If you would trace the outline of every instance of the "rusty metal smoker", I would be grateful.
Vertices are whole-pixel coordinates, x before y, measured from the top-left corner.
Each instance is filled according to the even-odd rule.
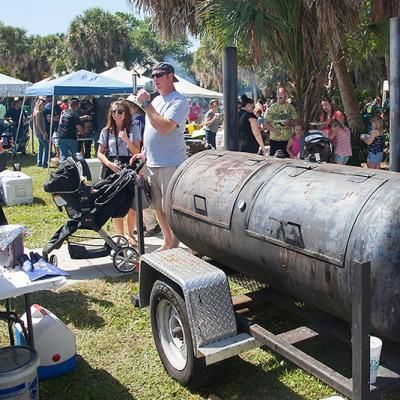
[[[168,218],[173,230],[179,239],[192,249],[247,275],[269,284],[279,290],[288,293],[346,320],[351,319],[351,270],[353,261],[371,261],[371,328],[377,335],[400,342],[400,215],[398,206],[400,197],[400,174],[331,164],[312,164],[297,160],[265,158],[245,153],[222,151],[206,151],[191,157],[176,172],[168,188],[167,201]]]

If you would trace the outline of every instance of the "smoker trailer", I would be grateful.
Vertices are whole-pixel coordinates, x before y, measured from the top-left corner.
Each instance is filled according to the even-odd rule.
[[[337,317],[349,321],[354,317],[355,276],[363,276],[354,272],[355,265],[361,266],[361,271],[368,271],[367,283],[362,289],[368,294],[368,302],[360,298],[361,312],[368,311],[368,321],[361,321],[362,329],[370,325],[371,333],[394,342],[400,341],[400,215],[398,208],[400,193],[400,174],[338,165],[309,163],[298,160],[266,158],[250,154],[225,151],[205,151],[192,157],[179,167],[169,184],[166,200],[167,217],[176,236],[192,250],[281,291],[316,306]],[[204,367],[264,343],[254,334],[240,333],[225,274],[219,269],[181,249],[143,255],[141,259],[139,302],[141,306],[150,305],[153,334],[158,352],[167,371],[182,384],[195,383],[203,374]],[[353,397],[348,384],[337,384],[321,378],[346,395]],[[395,372],[390,378],[399,378]]]

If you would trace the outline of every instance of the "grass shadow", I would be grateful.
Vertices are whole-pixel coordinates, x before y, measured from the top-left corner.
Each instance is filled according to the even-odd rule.
[[[47,308],[66,324],[72,324],[78,328],[84,328],[88,327],[95,328],[101,328],[104,324],[104,319],[97,314],[90,306],[90,303],[94,303],[105,308],[113,306],[113,303],[93,297],[87,296],[77,289],[75,290],[66,290],[57,292],[49,291],[42,291],[33,293],[31,297],[31,303],[33,304],[37,303],[46,308]],[[15,300],[15,308],[18,313],[22,314],[24,311],[23,299],[20,297]]]
[[[34,196],[33,199],[33,204],[44,205],[47,203],[41,198]]]
[[[101,400],[108,400],[112,399],[125,400],[135,400],[135,397],[129,393],[129,390],[110,374],[106,370],[94,368],[82,357],[78,356],[77,368],[73,371],[63,376],[41,382],[39,386],[40,396],[40,400],[76,399],[85,400],[90,400],[94,399]],[[88,383],[96,381],[95,385]]]
[[[307,396],[302,396],[294,392],[280,380],[282,374],[288,371],[288,366],[285,364],[279,364],[280,357],[276,358],[272,357],[265,362],[255,365],[239,357],[233,357],[218,365],[208,367],[214,369],[210,371],[213,376],[213,382],[208,385],[204,390],[202,389],[197,392],[205,398],[211,394],[222,399],[238,399],[243,400],[266,399],[304,400],[310,398]]]

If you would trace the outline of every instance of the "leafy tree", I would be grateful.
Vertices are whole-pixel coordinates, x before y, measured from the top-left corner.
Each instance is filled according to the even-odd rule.
[[[7,26],[0,22],[0,53],[2,56],[0,60],[0,65],[3,71],[7,71],[12,76],[22,79],[26,79],[27,77],[23,75],[20,67],[26,64],[29,58],[29,44],[25,29],[18,28]]]
[[[97,72],[101,72],[115,65],[117,61],[123,60],[129,68],[131,61],[129,57],[131,53],[131,42],[127,40],[129,33],[127,26],[119,16],[110,13],[98,8],[92,8],[87,10],[81,15],[77,16],[72,22],[69,29],[67,37],[67,45],[72,54],[75,59],[75,68],[83,68]]]
[[[195,53],[194,52],[193,63],[191,69],[199,81],[201,86],[222,92],[223,79],[222,66],[222,51],[215,46],[213,35],[205,35],[201,41],[199,46]]]

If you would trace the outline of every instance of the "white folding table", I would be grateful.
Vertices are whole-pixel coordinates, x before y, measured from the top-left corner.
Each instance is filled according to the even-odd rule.
[[[32,318],[30,309],[31,305],[30,300],[30,294],[39,291],[59,288],[67,282],[66,278],[62,276],[52,277],[31,282],[26,274],[22,271],[8,270],[2,269],[0,272],[0,300],[6,300],[6,313],[11,314],[10,299],[24,295],[26,318],[27,316],[28,345],[34,348],[34,340],[32,322]],[[12,329],[12,323],[9,323],[8,326],[11,345],[14,345],[14,337]]]

